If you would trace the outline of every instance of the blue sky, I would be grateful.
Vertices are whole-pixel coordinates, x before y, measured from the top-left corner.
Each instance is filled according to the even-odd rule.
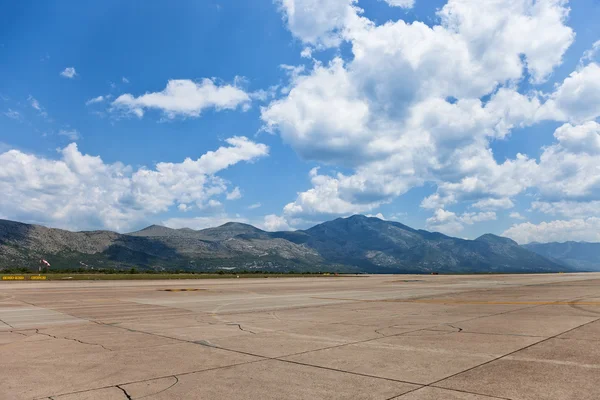
[[[201,1],[126,3],[118,1],[0,2],[0,162],[0,217],[70,229],[107,229],[131,231],[153,223],[200,228],[238,219],[270,230],[304,228],[327,219],[359,213],[376,215],[412,226],[469,238],[488,232],[510,236],[521,242],[577,240],[600,241],[600,96],[599,1],[515,0],[480,6],[474,0],[429,1],[393,0],[258,0],[251,2],[205,0]]]

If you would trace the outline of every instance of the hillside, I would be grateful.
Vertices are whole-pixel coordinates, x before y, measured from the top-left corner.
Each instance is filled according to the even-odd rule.
[[[547,258],[552,259],[581,271],[600,271],[600,243],[577,242],[569,241],[570,242],[559,243],[555,242],[549,243],[533,243],[525,245],[523,247]]]
[[[341,218],[318,225],[305,231],[305,244],[317,250],[327,261],[356,265],[365,270],[375,272],[432,272],[436,271],[461,273],[466,272],[496,272],[557,271],[565,268],[554,262],[522,248],[515,241],[489,234],[474,240],[466,240],[421,230],[416,230],[399,223],[357,215],[347,218]]]
[[[466,240],[421,230],[416,230],[399,223],[357,215],[347,218],[340,218],[317,225],[304,231],[286,232],[267,232],[248,224],[228,223],[218,227],[200,230],[176,229],[155,225],[127,234],[104,231],[72,232],[10,221],[0,220],[0,268],[36,267],[41,258],[48,260],[54,268],[114,268],[169,269],[205,271],[223,268],[312,271],[325,270],[378,273],[481,272],[550,272],[568,269],[557,261],[552,261],[521,246],[509,239],[487,234],[475,240]]]

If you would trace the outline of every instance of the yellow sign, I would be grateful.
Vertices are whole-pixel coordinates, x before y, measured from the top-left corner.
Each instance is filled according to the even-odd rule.
[[[47,276],[41,276],[35,275],[27,277],[26,276],[14,275],[4,275],[3,277],[2,275],[2,280],[7,281],[21,281],[29,279],[30,280],[47,280]]]
[[[25,277],[23,276],[12,276],[8,275],[6,276],[2,276],[2,280],[25,280]]]

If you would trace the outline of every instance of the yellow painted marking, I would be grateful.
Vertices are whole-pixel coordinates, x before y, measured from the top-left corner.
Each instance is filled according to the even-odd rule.
[[[14,276],[8,275],[6,276],[2,276],[2,280],[25,280],[25,277],[23,276]]]
[[[48,278],[45,276],[30,276],[30,280],[45,280]]]
[[[378,299],[380,300],[364,299],[338,298],[319,297],[311,297],[315,299],[348,301],[363,302],[396,302],[411,303],[434,304],[453,304],[476,305],[583,305],[600,306],[600,302],[586,301],[482,301],[460,300],[447,300],[433,299],[429,300],[425,299],[418,300],[402,299]]]

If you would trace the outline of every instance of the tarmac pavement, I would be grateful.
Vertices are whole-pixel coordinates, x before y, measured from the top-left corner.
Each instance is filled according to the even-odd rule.
[[[0,399],[108,400],[147,399],[320,399],[479,400],[502,399],[527,400],[596,400],[600,398],[600,273],[582,274],[425,276],[407,275],[351,276],[347,277],[137,281],[0,282]]]

